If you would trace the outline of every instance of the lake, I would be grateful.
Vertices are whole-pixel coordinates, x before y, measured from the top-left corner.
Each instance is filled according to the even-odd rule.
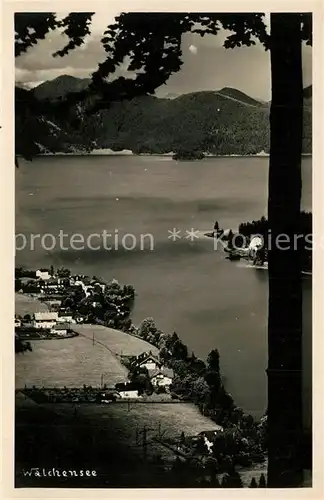
[[[16,263],[30,268],[56,266],[65,266],[73,271],[134,284],[137,294],[133,318],[135,325],[146,317],[152,316],[161,330],[171,332],[176,331],[180,337],[197,356],[205,358],[211,349],[218,348],[225,384],[237,403],[255,416],[261,416],[266,408],[267,322],[267,271],[248,268],[241,263],[227,261],[221,249],[215,250],[213,241],[202,236],[203,231],[211,230],[216,219],[223,228],[237,228],[240,222],[259,218],[266,214],[267,196],[268,158],[209,158],[199,162],[176,162],[167,157],[103,156],[60,156],[36,158],[32,163],[22,162],[16,173],[16,233],[23,233],[30,242],[30,234],[54,234],[57,244],[53,250],[42,249],[39,240],[34,242],[34,250],[29,247],[16,252]],[[82,250],[67,249],[69,236],[78,233],[86,237],[94,233],[101,234],[104,230],[113,235],[109,241],[113,250],[86,248]],[[311,354],[311,278],[304,277],[304,329],[306,342],[305,353]],[[312,181],[311,158],[303,159],[303,209],[311,210]],[[127,248],[137,241],[134,250],[125,250],[120,243],[126,232],[134,236],[127,239]],[[171,240],[169,230],[180,230],[181,239]],[[60,231],[67,235],[62,249],[58,238]],[[150,233],[151,239],[145,239],[145,245],[141,247],[141,236]],[[191,242],[186,231],[197,231]],[[50,248],[52,240],[48,235],[44,244]],[[305,392],[310,395],[309,383],[305,383]],[[98,247],[99,237],[93,240],[92,245]]]

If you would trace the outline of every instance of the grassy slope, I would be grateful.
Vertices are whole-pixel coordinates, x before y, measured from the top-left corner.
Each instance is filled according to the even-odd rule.
[[[154,439],[159,436],[159,431],[169,437],[179,437],[182,430],[188,435],[193,435],[203,430],[213,430],[215,426],[212,421],[202,416],[194,406],[189,404],[140,404],[90,405],[81,405],[75,410],[74,404],[54,404],[37,405],[17,392],[16,397],[16,482],[21,486],[32,484],[21,476],[22,469],[30,467],[41,467],[86,468],[98,470],[99,478],[91,484],[96,487],[103,483],[107,486],[144,486],[155,479],[150,474],[150,466],[144,463],[143,437],[141,433],[146,425],[147,431],[147,458],[151,459],[158,454],[167,462],[175,458],[173,452],[158,444]],[[70,478],[65,486],[77,486]],[[59,486],[57,478],[50,484]],[[38,486],[43,485],[46,480],[38,481]],[[136,431],[139,431],[139,440],[136,439]]]
[[[123,332],[97,325],[75,325],[75,329],[81,336],[68,339],[40,340],[31,342],[33,351],[16,356],[16,388],[33,385],[40,386],[79,387],[84,384],[96,386],[100,385],[102,380],[108,385],[113,385],[127,380],[127,370],[120,362],[117,355],[136,355],[150,350],[157,355],[158,349],[139,338],[133,337]],[[16,313],[22,315],[39,311],[47,311],[47,306],[36,299],[20,294],[15,294]],[[93,334],[95,339],[93,346]]]
[[[15,314],[23,316],[26,314],[32,314],[38,312],[48,311],[48,307],[45,303],[38,300],[34,298],[24,294],[15,293]]]
[[[129,335],[123,332],[110,328],[98,325],[75,325],[74,330],[92,341],[94,334],[95,341],[107,347],[112,352],[118,355],[122,354],[125,355],[138,355],[145,351],[152,351],[153,354],[158,354],[158,349],[154,346],[143,340]]]

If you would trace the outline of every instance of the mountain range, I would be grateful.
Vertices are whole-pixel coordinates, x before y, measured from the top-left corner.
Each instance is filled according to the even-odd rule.
[[[128,100],[112,103],[108,109],[102,110],[93,115],[85,116],[79,106],[74,106],[67,115],[55,111],[55,105],[60,102],[64,107],[64,100],[68,94],[86,89],[91,82],[90,78],[80,78],[64,75],[53,80],[45,82],[30,90],[16,87],[16,148],[18,155],[23,150],[25,133],[31,134],[36,149],[40,152],[75,152],[93,148],[103,149],[109,148],[115,151],[126,149],[131,150],[135,153],[157,153],[202,151],[208,153],[222,155],[246,155],[269,151],[269,121],[270,103],[261,102],[234,88],[227,87],[216,91],[203,91],[180,95],[170,95],[163,98],[152,96],[143,96]],[[304,128],[303,153],[311,153],[312,137],[312,86],[304,88]],[[21,113],[21,100],[30,100],[39,112]],[[33,125],[34,132],[30,133]]]

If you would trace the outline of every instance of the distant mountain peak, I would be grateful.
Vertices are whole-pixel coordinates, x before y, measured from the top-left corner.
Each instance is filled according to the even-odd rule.
[[[43,83],[49,83],[68,82],[68,81],[72,82],[76,82],[86,80],[90,80],[90,78],[81,78],[73,76],[74,75],[62,74],[64,75],[60,75],[53,79],[49,80]]]
[[[52,100],[64,98],[68,93],[77,92],[81,91],[88,87],[91,82],[91,78],[80,78],[64,74],[66,75],[61,75],[51,80],[46,81],[33,89],[33,92],[36,98],[40,100],[48,99],[52,99]]]

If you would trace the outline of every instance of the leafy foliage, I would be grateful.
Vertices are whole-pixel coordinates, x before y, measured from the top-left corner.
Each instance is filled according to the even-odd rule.
[[[212,447],[213,459],[217,461],[219,469],[232,473],[235,465],[249,466],[255,461],[259,461],[263,459],[266,446],[266,427],[264,418],[260,424],[256,423],[251,415],[247,415],[235,405],[232,397],[225,389],[221,380],[219,353],[217,349],[212,350],[207,357],[207,363],[197,358],[193,352],[189,357],[187,348],[181,341],[175,331],[172,335],[161,332],[153,344],[160,348],[160,358],[163,364],[173,369],[175,375],[170,390],[173,395],[194,402],[205,416],[208,416],[218,424],[224,426],[224,431],[212,438],[214,446]],[[141,324],[137,332],[143,339],[154,338],[158,330],[153,318],[146,318]],[[200,447],[202,453],[208,453],[203,440],[201,440]],[[233,483],[237,484],[237,478],[234,474],[229,481],[229,485]],[[185,445],[185,438],[183,434],[179,443]]]
[[[28,13],[23,12],[15,14],[15,20],[14,24],[15,30],[15,55],[16,57],[27,51],[28,49],[37,44],[39,40],[44,39],[46,34],[51,30],[53,30],[58,27],[58,23],[56,19],[56,15],[52,13]]]
[[[23,353],[27,351],[32,351],[32,348],[30,342],[27,342],[23,341],[16,336],[15,337],[15,353]]]
[[[59,56],[63,57],[70,51],[80,46],[84,43],[84,38],[91,33],[90,32],[89,25],[91,24],[91,20],[94,13],[71,13],[60,22],[58,24],[59,27],[64,27],[63,33],[68,36],[69,40],[68,44],[62,49],[58,51],[53,54],[54,57]]]

